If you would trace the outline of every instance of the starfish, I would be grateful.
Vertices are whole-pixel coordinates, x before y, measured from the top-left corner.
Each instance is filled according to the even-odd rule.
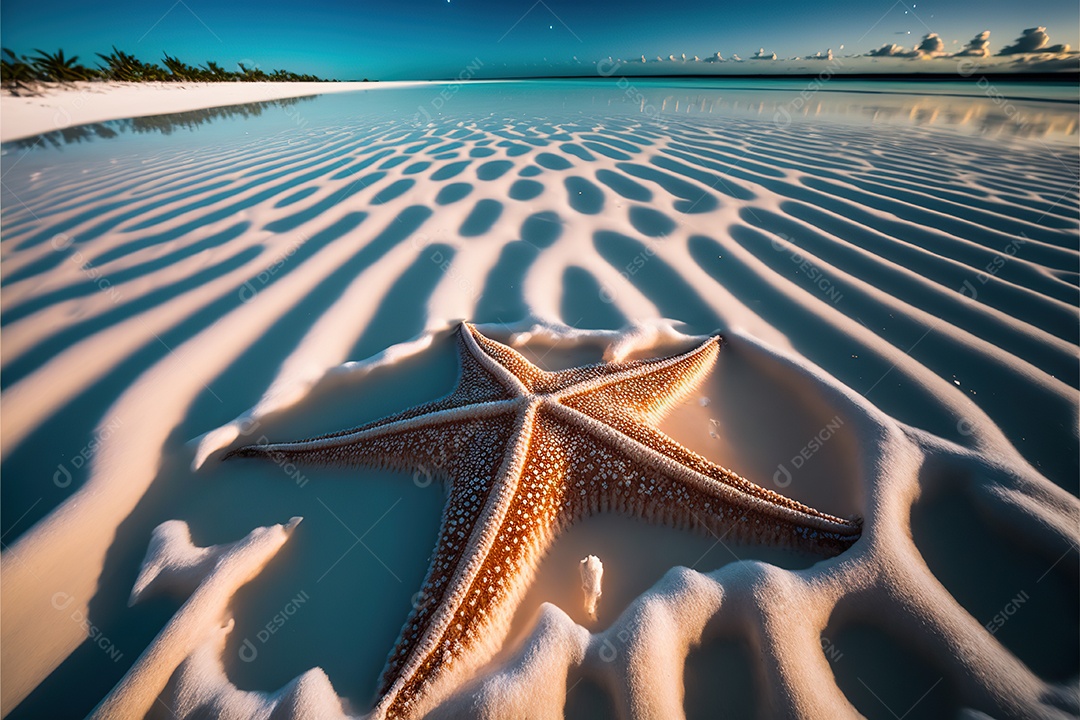
[[[599,364],[556,372],[543,372],[510,347],[489,339],[464,322],[456,335],[461,370],[456,388],[442,399],[351,429],[302,441],[244,446],[227,454],[343,466],[387,467],[439,476],[447,482],[447,498],[438,538],[422,590],[382,674],[374,718],[417,718],[447,697],[466,675],[493,656],[506,634],[514,611],[532,579],[536,567],[557,534],[575,521],[599,512],[614,511],[657,522],[705,530],[739,540],[794,546],[831,556],[849,547],[860,535],[862,522],[834,517],[759,486],[685,448],[655,428],[664,415],[700,383],[717,357],[723,340],[716,335],[687,353],[665,358]]]

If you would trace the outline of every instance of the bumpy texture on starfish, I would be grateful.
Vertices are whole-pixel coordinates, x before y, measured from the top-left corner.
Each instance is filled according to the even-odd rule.
[[[567,525],[600,511],[614,511],[680,527],[702,528],[730,538],[796,546],[831,555],[848,547],[860,536],[860,523],[831,516],[761,487],[683,447],[654,427],[662,417],[701,381],[718,355],[722,340],[716,336],[690,352],[667,358],[598,365],[545,373],[509,347],[486,338],[466,323],[457,334],[461,372],[457,388],[443,399],[353,429],[298,442],[246,446],[230,456],[261,456],[324,464],[397,468],[439,475],[448,482],[448,498],[437,543],[421,593],[384,670],[373,717],[416,718],[447,696],[468,672],[490,658],[504,638],[515,609],[553,538]]]

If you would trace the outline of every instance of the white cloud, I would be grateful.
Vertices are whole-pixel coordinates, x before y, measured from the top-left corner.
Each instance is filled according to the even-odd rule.
[[[754,60],[776,60],[777,56],[775,52],[773,53],[766,53],[762,47],[749,59]]]
[[[945,56],[944,43],[937,33],[930,32],[924,35],[919,45],[909,51],[902,46],[888,43],[875,50],[871,50],[866,55],[870,57],[893,57],[927,59]]]
[[[1014,44],[1003,48],[997,55],[1004,56],[1010,55],[1048,52],[1042,49],[1049,43],[1049,37],[1044,26],[1023,29],[1021,36],[1016,40]]]
[[[907,50],[901,46],[895,44],[887,43],[879,48],[868,52],[866,56],[873,57],[914,57],[916,52]]]
[[[929,58],[941,56],[945,54],[944,43],[938,34],[932,32],[925,35],[920,43],[915,49],[916,56],[922,58]]]
[[[989,43],[990,31],[986,30],[978,34],[966,45],[964,49],[954,55],[958,57],[989,57],[990,53],[989,48]]]
[[[823,60],[830,61],[834,59],[833,50],[830,48],[824,55],[820,51],[816,54],[812,56],[808,56],[804,59],[809,60]]]
[[[1072,53],[1070,46],[1066,44],[1049,45],[1049,37],[1045,27],[1039,27],[1024,29],[1013,45],[1007,46],[997,53],[998,56],[1021,55],[1031,54],[1067,56]]]

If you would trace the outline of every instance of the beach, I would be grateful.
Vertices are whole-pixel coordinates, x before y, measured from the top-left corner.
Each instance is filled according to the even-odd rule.
[[[6,89],[0,97],[0,143],[60,130],[70,127],[118,119],[175,113],[246,103],[276,100],[321,94],[352,91],[371,87],[371,83],[351,82],[231,82],[227,83],[83,81],[65,84],[39,84],[36,88],[14,94]],[[389,87],[409,84],[400,81],[381,84]]]
[[[576,82],[233,84],[193,88],[85,86],[40,98],[3,98],[3,212],[0,364],[4,717],[81,716],[362,717],[372,709],[378,678],[424,579],[447,499],[439,473],[223,459],[243,444],[291,441],[345,430],[436,399],[455,388],[461,363],[454,340],[464,320],[545,370],[673,355],[722,337],[714,364],[657,427],[687,449],[793,500],[862,524],[859,541],[833,558],[601,513],[559,533],[490,653],[431,708],[433,717],[711,717],[721,704],[737,716],[866,717],[1071,717],[1077,715],[1077,574],[1080,200],[1075,91],[958,85],[936,94],[836,86],[611,78]],[[583,601],[579,562],[592,555],[604,563],[595,619]]]

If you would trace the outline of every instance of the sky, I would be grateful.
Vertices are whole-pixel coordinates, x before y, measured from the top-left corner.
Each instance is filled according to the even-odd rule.
[[[211,59],[228,66],[240,62],[267,70],[280,68],[340,80],[597,75],[598,62],[603,74],[763,73],[810,72],[823,65],[804,58],[832,50],[835,72],[952,72],[964,58],[992,69],[1066,69],[1076,66],[1080,34],[1080,5],[1074,0],[919,0],[773,0],[385,0],[307,0],[300,4],[265,0],[101,0],[95,3],[71,0],[5,0],[0,5],[0,41],[18,53],[61,48],[86,63],[114,45],[146,61],[158,61],[164,51],[194,65]],[[995,55],[1014,44],[1028,30],[1017,50],[1036,49],[1036,54]],[[953,57],[970,46],[967,56]]]

